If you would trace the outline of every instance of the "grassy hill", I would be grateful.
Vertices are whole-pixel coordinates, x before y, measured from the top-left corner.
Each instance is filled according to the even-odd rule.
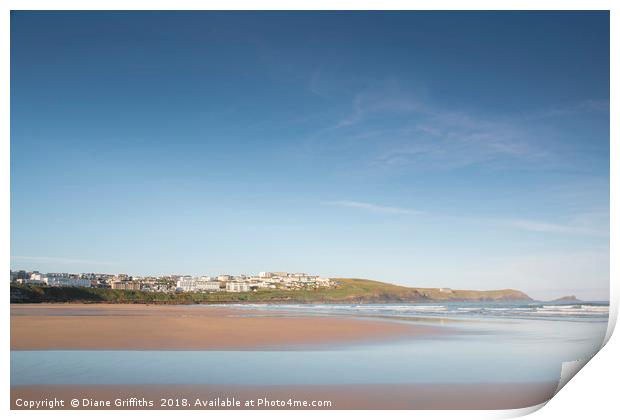
[[[268,289],[244,293],[229,293],[225,292],[207,293],[168,293],[69,287],[48,287],[11,284],[11,303],[75,302],[92,303],[144,303],[167,304],[220,303],[288,303],[371,303],[414,302],[469,301],[499,301],[532,300],[524,293],[513,289],[485,291],[440,289],[434,288],[412,288],[363,279],[340,278],[335,280],[338,285],[332,288],[309,290],[290,290]]]

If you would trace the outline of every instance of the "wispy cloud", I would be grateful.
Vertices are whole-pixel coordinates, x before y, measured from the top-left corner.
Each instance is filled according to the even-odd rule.
[[[582,233],[586,230],[571,226],[530,220],[511,220],[502,222],[505,225],[519,229],[536,232],[549,233],[565,233],[569,234],[574,233]]]
[[[576,104],[541,110],[527,115],[516,113],[511,115],[473,112],[463,109],[447,109],[433,104],[415,91],[405,89],[395,81],[374,84],[351,95],[349,111],[331,124],[315,132],[310,141],[310,146],[316,149],[318,153],[330,153],[336,150],[354,154],[358,150],[367,167],[383,170],[390,170],[402,168],[444,170],[479,164],[496,167],[565,164],[571,152],[565,143],[555,144],[553,139],[557,131],[557,123],[546,126],[539,121],[532,125],[532,121],[581,113],[608,112],[608,102],[591,100]]]
[[[389,83],[384,86],[366,89],[356,94],[353,99],[352,104],[352,112],[345,117],[339,120],[333,128],[337,129],[355,126],[361,123],[366,119],[374,115],[383,113],[396,114],[405,114],[422,111],[423,105],[419,103],[411,96],[402,95],[393,83]]]
[[[587,113],[609,113],[610,105],[609,100],[590,100],[592,99],[580,102],[552,108],[535,111],[525,115],[524,119],[529,119],[533,120],[550,118]]]
[[[378,166],[386,168],[413,165],[423,168],[447,169],[479,163],[496,161],[500,159],[509,159],[522,162],[535,161],[548,158],[551,153],[540,144],[534,141],[532,135],[526,130],[511,122],[487,119],[462,112],[426,111],[417,114],[412,125],[402,128],[398,135],[399,139],[392,147],[388,147],[377,156],[373,163]]]
[[[599,226],[589,223],[585,224],[581,223],[574,223],[560,224],[534,220],[520,219],[511,219],[499,221],[502,225],[517,229],[534,232],[573,235],[596,236],[604,237],[605,236],[609,236],[609,230],[603,226]]]
[[[412,215],[421,214],[422,212],[417,210],[405,208],[379,205],[365,202],[353,201],[341,200],[343,201],[331,201],[326,203],[326,204],[334,206],[350,208],[363,210],[375,213],[394,214]]]

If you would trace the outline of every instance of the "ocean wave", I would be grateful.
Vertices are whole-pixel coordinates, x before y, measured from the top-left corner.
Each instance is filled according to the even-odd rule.
[[[436,304],[271,304],[265,303],[224,305],[253,309],[287,311],[306,313],[339,315],[343,314],[397,317],[410,316],[471,318],[480,317],[526,319],[543,319],[594,320],[608,318],[609,306],[597,303],[565,304],[551,304],[547,305],[543,302],[504,304],[499,305],[491,303],[473,306],[469,306],[465,303],[448,302],[440,305]]]

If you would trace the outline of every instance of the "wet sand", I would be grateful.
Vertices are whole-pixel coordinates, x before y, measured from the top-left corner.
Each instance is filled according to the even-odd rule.
[[[167,306],[100,304],[42,304],[38,305],[11,305],[11,350],[239,350],[309,348],[357,343],[407,339],[454,333],[452,327],[419,325],[415,323],[346,316],[315,316],[226,307],[204,306]],[[220,385],[216,384],[168,385],[147,384],[141,385],[23,385],[11,387],[11,409],[25,409],[16,401],[48,401],[55,398],[65,403],[57,409],[71,409],[70,400],[79,399],[78,409],[304,409],[300,406],[245,406],[245,401],[264,399],[271,401],[331,401],[330,405],[319,407],[306,406],[305,409],[505,409],[529,407],[546,401],[553,396],[557,383],[453,384],[257,385]],[[233,398],[241,402],[239,406],[213,404],[218,399]],[[109,406],[94,405],[84,406],[84,400],[109,401]],[[160,399],[172,399],[173,406],[162,407]],[[177,399],[187,399],[187,406],[176,405]],[[138,404],[139,401],[152,401],[151,405]],[[207,405],[196,405],[196,400],[205,401]],[[118,406],[116,400],[125,403]]]
[[[425,410],[440,409],[446,410],[459,409],[512,409],[530,407],[547,401],[553,396],[557,383],[542,383],[492,384],[446,384],[326,385],[242,386],[228,385],[84,385],[20,386],[11,388],[11,409],[24,409],[16,404],[17,399],[32,401],[57,398],[64,401],[64,407],[55,407],[59,409],[71,409],[70,400],[76,398],[81,401],[78,409],[304,409],[304,407],[287,406],[277,407],[245,407],[245,401],[254,400],[256,405],[260,398],[272,401],[287,401],[291,399],[299,401],[331,401],[331,407],[306,407],[305,409],[415,409]],[[221,400],[236,398],[240,402],[240,406],[196,405],[196,401],[216,401],[217,397]],[[83,399],[110,401],[110,407],[83,407]],[[161,407],[161,399],[172,399],[172,406]],[[176,399],[187,399],[187,406],[176,406]],[[152,406],[138,406],[136,401],[152,401]],[[124,406],[115,406],[116,399],[126,402]]]
[[[178,306],[123,304],[20,304],[11,306],[11,350],[222,350],[307,348],[317,346],[348,344],[384,340],[408,339],[416,336],[449,333],[449,328],[390,322],[378,319],[358,319],[351,317],[309,316],[281,313],[271,313],[226,307],[200,306]]]

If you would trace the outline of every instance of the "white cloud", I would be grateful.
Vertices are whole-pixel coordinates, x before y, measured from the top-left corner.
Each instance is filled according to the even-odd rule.
[[[573,226],[556,224],[536,221],[528,220],[510,220],[503,223],[512,227],[524,230],[537,232],[550,233],[575,234],[589,234],[598,235],[601,233],[593,230]]]
[[[413,113],[424,112],[423,105],[416,100],[412,96],[403,95],[398,86],[393,83],[386,83],[378,86],[374,86],[363,90],[354,95],[352,103],[352,112],[347,116],[339,121],[332,129],[337,129],[348,128],[363,123],[365,119],[372,115],[381,113],[396,114],[409,114]]]
[[[499,221],[500,224],[510,227],[523,230],[535,232],[574,235],[595,236],[604,237],[609,236],[609,231],[608,214],[604,212],[592,212],[572,216],[567,219],[566,223],[551,223],[543,221],[523,219],[512,219]]]
[[[610,105],[609,100],[591,100],[591,99],[576,103],[542,110],[534,111],[524,116],[524,119],[529,119],[533,120],[542,119],[587,113],[609,113],[609,107]]]
[[[531,115],[520,113],[505,115],[479,114],[461,109],[445,109],[432,104],[416,92],[408,91],[395,81],[374,84],[352,95],[350,111],[333,124],[315,133],[313,142],[321,144],[322,148],[358,148],[370,166],[383,170],[406,168],[446,170],[478,164],[502,168],[527,165],[565,165],[574,152],[564,144],[554,144],[554,133],[558,132],[556,124],[532,126],[531,121],[579,113],[608,112],[608,102],[589,100],[581,103],[539,111]],[[362,133],[364,141],[357,141]]]
[[[327,204],[335,206],[351,208],[365,210],[371,212],[377,213],[392,214],[406,214],[413,215],[423,213],[417,210],[405,208],[386,206],[363,202],[342,200],[344,201],[332,201],[327,203]]]

